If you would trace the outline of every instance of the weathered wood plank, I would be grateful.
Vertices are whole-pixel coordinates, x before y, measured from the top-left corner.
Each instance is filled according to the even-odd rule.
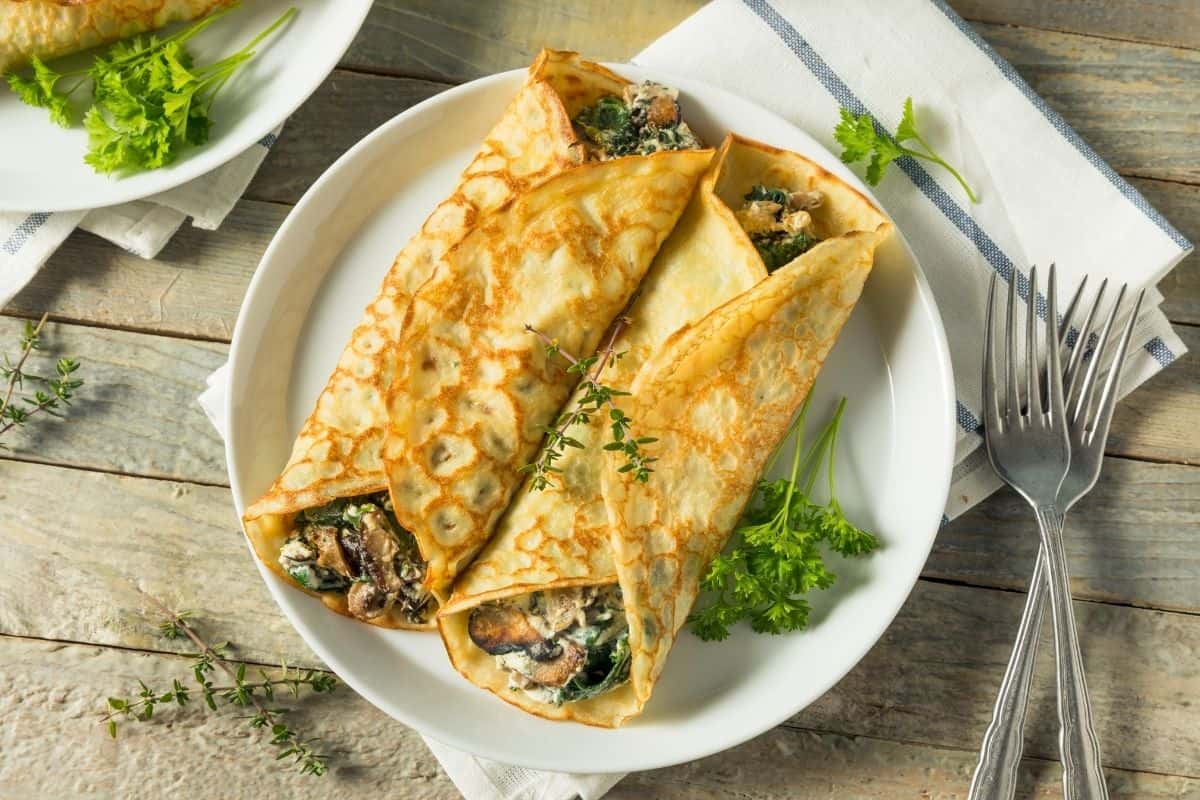
[[[292,115],[278,141],[247,189],[246,198],[294,203],[332,163],[372,130],[413,105],[447,88],[447,84],[420,80],[389,78],[335,70],[316,92]],[[414,157],[403,153],[396,157]]]
[[[104,796],[299,797],[315,794],[333,800],[391,795],[426,800],[449,800],[460,796],[415,732],[390,719],[345,688],[333,694],[306,697],[291,716],[298,730],[323,737],[322,748],[331,754],[329,773],[322,780],[302,776],[271,761],[272,749],[263,734],[251,732],[230,712],[211,714],[195,708],[161,709],[154,723],[126,723],[114,742],[96,721],[106,696],[133,691],[139,678],[157,686],[188,677],[187,663],[176,657],[109,650],[94,647],[2,638],[0,644],[0,711],[6,722],[0,730],[0,783],[10,797]],[[971,752],[780,728],[728,752],[682,766],[631,775],[615,787],[612,798],[771,798],[794,797],[847,800],[946,799],[963,796],[975,758]],[[1113,796],[1155,800],[1183,798],[1200,791],[1200,782],[1193,779],[1109,769],[1108,780]],[[1059,797],[1057,764],[1026,759],[1021,797]],[[61,759],[68,769],[29,768]]]
[[[1200,48],[1200,6],[1192,0],[1106,0],[1098,3],[1091,0],[1056,0],[1052,2],[1031,0],[949,0],[950,5],[964,18],[976,21],[1051,29],[1066,32],[1183,47]]]
[[[1200,182],[1200,122],[1192,110],[1200,105],[1200,52],[978,22],[976,29],[1117,169],[1143,176]],[[700,3],[680,0],[632,10],[632,2],[547,4],[514,3],[495,6],[485,15],[467,0],[403,2],[377,3],[345,61],[359,68],[432,76],[456,82],[526,65],[539,48],[546,45],[579,49],[595,58],[626,60],[690,13]],[[612,23],[633,17],[638,18],[638,26]]]
[[[0,582],[0,633],[161,650],[185,646],[155,638],[153,615],[128,579],[175,607],[196,608],[212,636],[237,643],[241,657],[269,662],[284,656],[292,663],[314,664],[316,660],[275,609],[236,528],[225,490],[9,462],[1,465],[0,499],[15,524],[0,542],[0,562],[24,581]],[[845,681],[792,722],[800,727],[950,747],[970,747],[983,733],[1024,597],[1017,593],[921,581],[883,641]],[[1189,704],[1200,689],[1200,616],[1090,603],[1077,603],[1081,634],[1107,762],[1114,767],[1197,776],[1200,732]],[[1047,661],[1038,672],[1029,741],[1030,756],[1056,758],[1052,671]],[[1136,546],[1183,564],[1196,563],[1179,557],[1174,518],[1151,521],[1159,537],[1132,541],[1116,534],[1102,548],[1123,555]],[[1079,548],[1080,529],[1071,525],[1073,567],[1104,554]],[[1163,472],[1200,472],[1186,467],[1155,467]]]
[[[1133,178],[1131,183],[1193,243],[1200,242],[1200,187],[1177,183]],[[1167,317],[1174,322],[1200,324],[1200,257],[1191,254],[1160,282],[1159,288],[1164,296],[1162,308]]]
[[[732,750],[698,761],[663,770],[632,774],[620,782],[607,797],[613,800],[727,800],[779,800],[783,798],[823,800],[963,800],[977,759],[974,752],[836,735],[780,727]],[[1200,794],[1200,780],[1106,769],[1107,784],[1113,797],[1152,800],[1173,800]],[[1059,764],[1050,761],[1026,759],[1022,767],[1018,797],[1028,800],[1062,798]]]
[[[526,66],[542,46],[583,51],[593,60],[624,62],[703,5],[705,0],[660,0],[651,4],[637,0],[611,0],[605,3],[579,0],[552,3],[514,2],[489,4],[486,13],[472,0],[377,0],[364,25],[343,61],[344,66],[410,75],[432,76],[458,82],[508,69]]]
[[[461,797],[415,732],[393,722],[346,688],[330,695],[307,696],[289,720],[307,735],[323,737],[320,747],[331,755],[330,772],[322,779],[301,775],[288,765],[274,763],[269,732],[251,730],[235,708],[213,714],[200,710],[198,700],[185,709],[159,709],[154,722],[124,724],[116,741],[98,723],[107,695],[136,693],[139,678],[156,687],[169,687],[172,677],[190,681],[189,662],[178,657],[135,653],[78,645],[0,638],[0,751],[0,794],[9,798],[58,797],[307,797],[358,799],[366,797],[395,796],[451,800]]]
[[[6,313],[35,317],[48,310],[54,319],[157,333],[229,341],[245,290],[263,252],[290,209],[290,206],[242,199],[217,231],[203,231],[185,224],[156,259],[145,260],[82,230],[73,233],[31,282],[5,308]]]
[[[150,476],[218,483],[226,482],[222,443],[196,402],[206,377],[226,360],[228,347],[224,344],[176,339],[138,333],[65,325],[48,326],[43,338],[44,349],[31,363],[33,374],[53,373],[54,360],[62,356],[77,357],[81,363],[77,376],[84,381],[64,419],[37,418],[5,435],[6,456]],[[0,317],[0,341],[15,342],[22,321]]]
[[[840,684],[791,721],[802,727],[905,741],[960,747],[975,747],[986,728],[1025,599],[1024,594],[920,582],[885,636]],[[1200,664],[1195,656],[1200,644],[1200,617],[1078,601],[1075,608],[1096,725],[1106,766],[1200,777],[1200,726],[1196,726],[1195,693],[1200,687]],[[1048,625],[1043,632],[1026,727],[1026,754],[1056,760],[1058,730],[1052,644]]]
[[[1194,111],[1200,104],[1200,52],[991,25],[978,24],[974,27],[1013,65],[1039,95],[1055,108],[1093,148],[1119,172],[1169,180],[1200,182],[1200,117]]]
[[[1108,458],[1096,487],[1069,513],[1065,538],[1075,596],[1156,608],[1200,613],[1200,490],[1200,469]],[[1036,524],[1025,501],[1006,488],[943,528],[925,568],[925,575],[976,584],[1025,590],[1033,570],[1039,543]]]
[[[1188,353],[1133,392],[1115,409],[1106,450],[1110,453],[1200,465],[1200,429],[1196,424],[1200,417],[1200,345],[1200,327],[1177,326],[1176,331],[1189,349]]]

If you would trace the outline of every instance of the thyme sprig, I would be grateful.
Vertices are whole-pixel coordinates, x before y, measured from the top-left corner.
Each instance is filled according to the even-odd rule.
[[[69,358],[59,358],[55,366],[55,377],[49,378],[26,372],[26,364],[32,353],[42,347],[41,335],[49,314],[43,314],[37,323],[27,320],[19,339],[18,353],[15,360],[5,353],[0,369],[0,375],[6,384],[0,406],[0,437],[14,428],[25,425],[30,418],[41,412],[61,418],[63,407],[70,405],[74,390],[84,383],[73,376],[79,367],[79,361]],[[31,394],[23,393],[27,382],[42,386]],[[7,445],[0,441],[0,449],[7,449]]]
[[[616,405],[613,399],[631,394],[603,383],[600,378],[606,368],[620,361],[626,354],[615,350],[615,344],[620,335],[633,321],[624,312],[613,325],[607,344],[598,352],[585,358],[578,358],[561,348],[558,342],[527,323],[525,329],[542,340],[548,360],[558,356],[568,362],[567,372],[581,377],[582,392],[573,407],[562,412],[553,425],[544,427],[545,441],[537,460],[523,466],[520,471],[531,475],[529,491],[540,491],[551,486],[553,474],[563,472],[554,464],[564,456],[566,447],[583,448],[583,443],[567,434],[574,425],[586,425],[607,406],[611,441],[604,445],[604,450],[623,453],[626,461],[617,470],[621,473],[631,473],[636,481],[646,483],[654,470],[650,465],[659,459],[643,454],[641,447],[657,441],[655,437],[631,435],[633,420]]]
[[[157,706],[172,703],[178,706],[186,706],[196,691],[209,710],[218,710],[218,700],[239,708],[253,707],[256,713],[243,716],[253,729],[270,729],[270,743],[279,749],[275,760],[291,759],[301,773],[322,776],[327,771],[326,756],[313,749],[319,738],[305,738],[283,721],[288,709],[267,707],[266,703],[273,703],[278,692],[285,691],[297,698],[305,687],[316,693],[330,693],[338,687],[338,680],[332,675],[312,669],[291,668],[285,662],[275,676],[259,668],[260,680],[247,680],[247,664],[231,664],[227,642],[206,643],[189,622],[195,616],[193,611],[172,611],[154,597],[146,595],[149,601],[167,616],[166,620],[158,626],[159,633],[167,639],[189,638],[200,650],[193,656],[192,675],[196,687],[190,688],[176,678],[169,689],[155,689],[139,679],[140,691],[133,697],[107,697],[108,712],[101,718],[111,737],[117,738],[118,718],[134,721],[150,721]],[[215,685],[211,676],[218,668],[233,681],[225,685]]]

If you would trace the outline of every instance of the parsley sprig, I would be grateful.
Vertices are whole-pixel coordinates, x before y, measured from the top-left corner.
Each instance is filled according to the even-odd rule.
[[[238,52],[209,65],[197,66],[184,44],[234,7],[203,19],[169,37],[141,36],[115,44],[106,56],[98,56],[90,68],[64,73],[56,72],[36,57],[31,58],[32,77],[13,73],[7,77],[8,84],[24,103],[48,109],[52,122],[67,128],[74,123],[70,99],[84,84],[92,83],[92,104],[83,115],[83,124],[89,136],[89,150],[83,159],[98,172],[108,174],[154,169],[173,162],[183,147],[207,143],[213,123],[210,114],[215,96],[240,66],[255,55],[254,48],[293,16],[297,9],[291,8]]]
[[[139,680],[139,690],[134,697],[107,697],[107,711],[101,719],[114,739],[118,733],[118,719],[146,722],[152,720],[156,706],[170,704],[181,707],[188,705],[195,691],[210,710],[217,711],[219,701],[238,708],[252,707],[256,713],[243,716],[251,728],[270,730],[270,744],[277,748],[276,761],[290,759],[302,774],[321,776],[327,772],[326,756],[313,748],[319,739],[305,738],[283,720],[287,710],[266,705],[275,701],[277,693],[286,692],[297,698],[305,687],[315,693],[331,693],[339,686],[338,680],[331,674],[311,669],[300,670],[283,664],[276,675],[258,669],[261,680],[247,680],[247,664],[231,665],[227,642],[205,643],[189,620],[194,619],[194,611],[173,612],[154,597],[145,596],[168,617],[158,628],[161,635],[168,639],[189,638],[200,650],[193,656],[192,675],[196,686],[190,688],[175,678],[169,688],[156,689]],[[233,681],[227,685],[215,685],[210,676],[218,668]]]
[[[44,314],[37,323],[26,322],[19,339],[18,355],[14,360],[6,353],[0,366],[0,376],[5,384],[0,401],[0,438],[14,428],[24,426],[32,416],[42,413],[61,418],[64,407],[70,405],[74,391],[84,383],[73,375],[79,369],[79,361],[69,358],[57,359],[54,377],[44,377],[28,372],[26,365],[31,354],[42,347],[42,334],[48,315]],[[29,394],[23,393],[27,383],[41,386]],[[6,445],[0,442],[0,449],[7,449]]]
[[[846,163],[853,163],[870,157],[865,179],[872,186],[878,185],[888,164],[904,155],[930,161],[946,169],[961,186],[972,203],[977,203],[978,199],[959,172],[938,155],[918,131],[911,96],[905,102],[901,121],[894,136],[877,129],[870,114],[856,115],[843,107],[840,111],[841,120],[834,130],[834,137],[844,148],[841,158]],[[905,146],[902,142],[914,142],[919,148]]]
[[[782,441],[786,442],[795,430],[798,434],[789,478],[759,482],[754,500],[733,535],[734,546],[714,559],[701,583],[703,589],[714,594],[710,604],[693,612],[689,618],[694,633],[705,641],[719,641],[727,638],[731,626],[746,618],[755,632],[777,634],[806,628],[811,608],[803,595],[814,589],[828,589],[837,577],[825,567],[821,544],[842,556],[861,556],[878,548],[877,537],[849,522],[835,496],[834,455],[846,401],[843,397],[832,420],[806,452],[803,446],[804,422],[808,408],[808,399]],[[827,474],[830,502],[822,507],[809,497],[822,471]],[[778,448],[763,472],[769,472],[779,454]]]
[[[521,467],[520,472],[530,474],[530,491],[542,491],[553,483],[553,475],[562,471],[556,464],[563,456],[567,447],[583,449],[584,444],[567,433],[575,425],[587,425],[607,406],[611,441],[604,445],[603,450],[621,452],[626,460],[616,471],[631,474],[636,481],[646,483],[654,470],[650,465],[659,459],[644,454],[640,447],[658,441],[655,437],[632,435],[631,430],[633,422],[614,402],[614,398],[627,396],[631,393],[601,383],[600,378],[604,370],[624,357],[625,352],[615,352],[615,344],[620,334],[632,321],[624,312],[613,325],[607,345],[600,351],[585,358],[578,358],[560,348],[558,343],[528,324],[525,329],[543,341],[547,358],[561,357],[568,362],[567,372],[581,377],[582,392],[573,408],[563,411],[553,425],[544,427],[545,441],[536,460]]]

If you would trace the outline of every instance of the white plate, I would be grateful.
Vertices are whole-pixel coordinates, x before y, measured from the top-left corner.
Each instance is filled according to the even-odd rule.
[[[912,253],[899,235],[881,250],[861,302],[817,380],[812,419],[824,420],[841,394],[850,398],[838,456],[839,496],[851,518],[879,533],[884,547],[870,558],[830,565],[840,578],[832,590],[814,595],[811,627],[802,634],[769,638],[740,627],[725,643],[706,644],[685,632],[676,645],[644,714],[617,731],[542,720],[518,710],[462,679],[449,665],[437,636],[384,630],[329,613],[322,604],[258,567],[279,605],[309,644],[349,685],[386,713],[445,743],[502,762],[558,771],[607,772],[649,769],[691,760],[735,745],[776,725],[817,699],[858,662],[889,625],[914,584],[932,545],[947,494],[953,455],[953,384],[948,350],[934,301]],[[349,335],[397,251],[438,201],[449,194],[457,175],[519,86],[523,70],[474,81],[429,99],[377,129],[331,166],[284,221],[251,283],[232,341],[227,457],[238,514],[274,479]],[[807,134],[741,98],[696,82],[619,65],[614,68],[634,80],[650,77],[681,89],[687,120],[710,143],[731,129],[806,154],[861,189],[861,182]]]
[[[26,106],[0,82],[0,154],[0,211],[39,212],[97,208],[139,199],[171,189],[223,165],[275,129],[316,90],[348,48],[370,8],[371,0],[254,0],[239,7],[211,25],[187,45],[200,64],[211,63],[240,49],[293,5],[300,13],[259,46],[255,58],[242,66],[216,98],[212,114],[215,121],[208,144],[186,148],[176,162],[166,167],[119,178],[96,174],[83,160],[87,147],[87,135],[80,124],[68,130],[52,124],[45,109]],[[91,52],[52,62],[57,70],[86,68],[93,61]]]

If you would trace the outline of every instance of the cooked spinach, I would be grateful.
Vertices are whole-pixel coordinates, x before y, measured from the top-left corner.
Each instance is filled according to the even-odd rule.
[[[556,705],[591,698],[611,690],[629,679],[631,656],[627,630],[612,640],[591,650],[588,660],[583,669],[562,688],[555,699]]]
[[[777,203],[785,209],[789,207],[790,199],[789,191],[779,188],[769,188],[760,184],[756,184],[752,186],[751,191],[744,196],[744,200],[749,201],[767,201]]]
[[[768,271],[771,272],[789,263],[800,255],[812,248],[819,240],[815,237],[803,232],[789,233],[785,231],[775,231],[751,235],[751,240],[759,253]]]
[[[610,154],[616,156],[632,154],[637,149],[639,142],[638,130],[632,119],[630,111],[623,101],[615,96],[610,95],[601,98],[596,104],[581,111],[574,121],[593,143],[603,148]]]

